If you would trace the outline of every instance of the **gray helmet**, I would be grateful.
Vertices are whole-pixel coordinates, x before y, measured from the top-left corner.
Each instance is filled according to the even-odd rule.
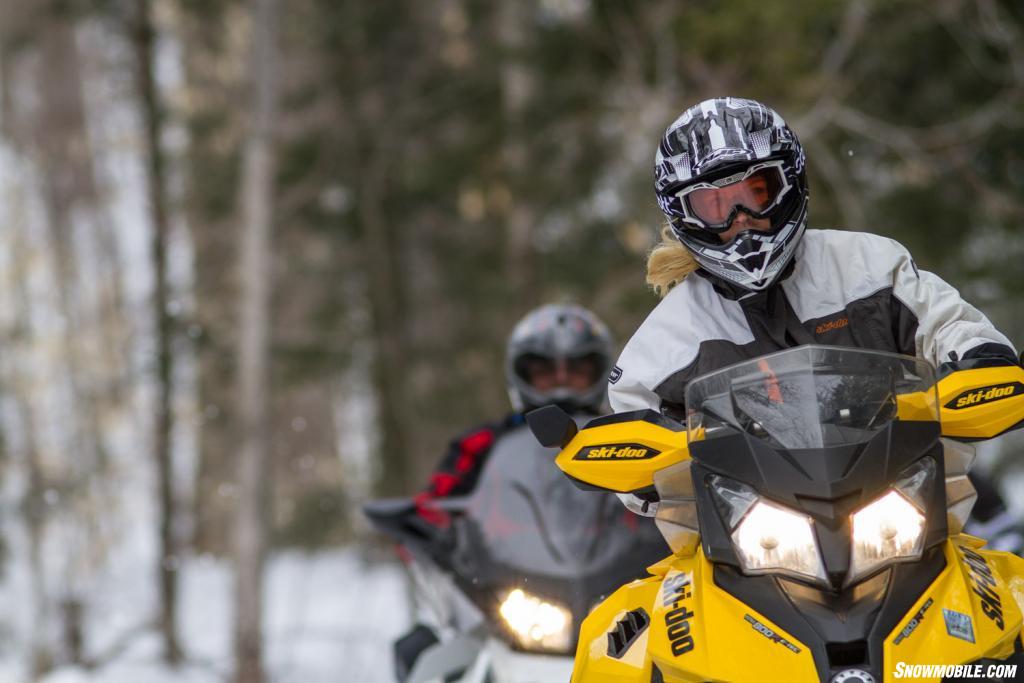
[[[666,131],[659,144],[655,161],[655,187],[657,199],[677,238],[691,251],[703,269],[746,290],[759,291],[772,285],[791,260],[806,226],[808,198],[804,153],[797,137],[777,112],[754,100],[727,97],[707,100],[687,109]],[[727,231],[741,211],[756,219],[770,219],[771,231],[743,230],[723,244],[718,235]],[[760,198],[735,199],[731,188],[749,181],[761,183],[765,190]],[[702,203],[715,209],[709,212],[700,208]],[[718,199],[718,193],[731,197]]]
[[[550,404],[557,404],[570,411],[581,410],[600,411],[607,391],[607,376],[613,364],[613,341],[607,326],[594,314],[580,306],[548,304],[531,311],[515,325],[507,344],[505,367],[510,398],[515,409],[524,411]],[[532,386],[526,373],[529,362],[537,360],[591,362],[594,367],[594,382],[584,389],[578,390],[562,386],[549,391],[541,391]]]

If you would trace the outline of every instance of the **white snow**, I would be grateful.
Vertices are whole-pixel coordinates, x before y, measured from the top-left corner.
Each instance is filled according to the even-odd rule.
[[[368,564],[354,548],[313,554],[287,553],[275,556],[268,566],[265,588],[266,606],[265,655],[269,681],[273,683],[382,683],[393,680],[390,643],[409,626],[404,573],[397,564]],[[45,677],[42,683],[220,683],[231,677],[231,629],[232,579],[229,564],[200,557],[185,562],[182,571],[180,631],[187,662],[173,671],[161,662],[161,643],[152,624],[141,628],[150,614],[151,597],[143,575],[114,592],[93,598],[94,608],[87,619],[86,632],[103,634],[104,648],[119,640],[124,646],[110,662],[91,670],[64,666]],[[23,667],[0,658],[0,679],[7,681],[28,680]]]

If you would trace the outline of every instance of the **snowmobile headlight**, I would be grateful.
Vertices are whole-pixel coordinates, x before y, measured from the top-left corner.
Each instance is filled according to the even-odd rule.
[[[809,517],[770,503],[760,499],[751,509],[732,534],[732,539],[737,549],[745,571],[752,574],[773,571],[789,572],[805,578],[824,580],[825,574],[813,532],[813,522]]]
[[[850,584],[885,564],[894,561],[919,559],[922,553],[925,531],[925,517],[918,508],[899,491],[891,488],[887,493],[852,515],[852,540],[850,573],[846,583]]]
[[[744,572],[748,574],[786,573],[800,578],[823,582],[827,579],[815,537],[812,518],[767,501],[759,496],[750,487],[719,477],[712,477],[711,485],[731,532],[731,538]]]
[[[571,643],[572,614],[563,607],[543,600],[517,588],[509,592],[499,609],[499,613],[521,647],[526,650],[567,651]]]

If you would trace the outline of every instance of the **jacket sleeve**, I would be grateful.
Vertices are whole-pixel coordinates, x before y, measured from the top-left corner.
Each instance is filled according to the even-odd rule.
[[[657,347],[666,334],[660,328],[652,313],[634,333],[625,345],[615,365],[609,374],[608,397],[610,409],[615,413],[647,409],[660,410],[661,398],[655,391],[658,382],[653,379],[667,369],[675,370],[672,359],[666,357],[665,349]],[[664,305],[664,300],[659,306]]]
[[[477,477],[489,451],[499,433],[499,428],[493,425],[486,425],[470,431],[453,440],[432,474],[426,492],[432,499],[466,494],[474,487]]]
[[[655,392],[644,385],[635,374],[630,374],[616,365],[609,380],[609,386],[608,397],[611,410],[615,413],[646,409],[659,410],[661,400]]]
[[[437,499],[468,494],[474,488],[481,469],[494,442],[501,432],[504,425],[485,425],[465,433],[453,440],[432,474],[426,488],[413,497],[418,515],[427,522],[441,528],[447,528],[451,521],[448,513],[432,504]]]
[[[892,245],[896,252],[896,263],[894,271],[893,294],[897,304],[896,335],[904,352],[914,354],[931,362],[937,366],[977,354],[980,348],[1012,360],[1017,355],[1008,338],[998,331],[984,314],[963,299],[957,290],[933,273],[919,270],[907,250],[893,240]]]

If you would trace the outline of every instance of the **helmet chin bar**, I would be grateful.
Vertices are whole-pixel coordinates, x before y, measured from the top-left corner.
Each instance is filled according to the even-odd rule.
[[[719,247],[699,244],[694,241],[680,238],[703,269],[719,278],[749,291],[763,291],[772,285],[790,262],[805,228],[805,215],[801,215],[798,222],[791,222],[778,231],[770,233],[748,230],[739,233],[732,241]],[[764,261],[759,268],[751,269],[744,266],[743,260],[761,254]],[[742,254],[738,251],[748,241],[758,241],[761,246],[758,252]]]

